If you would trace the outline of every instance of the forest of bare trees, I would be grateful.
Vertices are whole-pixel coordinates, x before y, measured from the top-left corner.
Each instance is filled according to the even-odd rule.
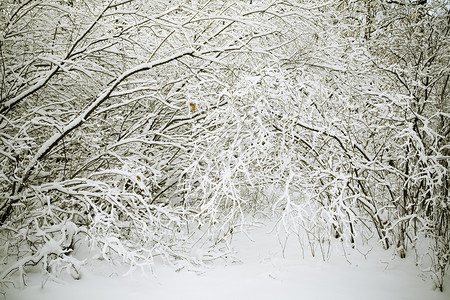
[[[384,249],[395,249],[400,257],[414,256],[420,269],[431,276],[440,290],[450,263],[450,197],[449,193],[450,125],[450,7],[446,0],[255,0],[251,1],[185,0],[113,0],[109,1],[89,0],[2,0],[0,10],[0,285],[24,285],[29,271],[38,269],[45,276],[56,278],[67,271],[76,280],[83,262],[71,254],[77,247],[94,247],[101,250],[101,259],[126,262],[131,268],[151,266],[157,257],[169,264],[195,265],[229,257],[233,232],[263,216],[277,217],[279,234],[298,237],[313,254],[327,258],[326,242],[337,238],[347,247],[355,247],[375,238]],[[202,248],[202,257],[193,254],[197,248]]]

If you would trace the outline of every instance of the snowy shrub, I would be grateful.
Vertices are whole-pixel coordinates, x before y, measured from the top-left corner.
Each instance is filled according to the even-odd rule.
[[[0,179],[2,188],[0,214],[3,270],[0,281],[6,285],[19,275],[21,284],[26,282],[25,275],[35,267],[53,279],[66,271],[75,279],[80,277],[79,268],[84,258],[77,259],[74,250],[87,245],[102,259],[126,262],[131,268],[151,266],[155,256],[162,256],[170,263],[188,262],[194,265],[222,257],[229,252],[228,241],[235,225],[241,223],[249,206],[256,208],[258,203],[248,204],[249,194],[259,189],[252,182],[257,169],[266,165],[253,165],[254,150],[246,149],[238,156],[241,141],[252,145],[251,135],[265,135],[250,128],[263,120],[244,120],[234,127],[242,107],[252,114],[258,109],[245,94],[235,95],[247,82],[240,79],[278,60],[276,54],[289,45],[284,39],[290,35],[277,27],[285,21],[280,14],[284,9],[281,3],[261,3],[252,6],[242,3],[225,4],[219,2],[173,5],[164,1],[113,1],[108,3],[93,1],[2,2],[1,11],[2,25],[1,154],[2,170]],[[235,99],[246,102],[235,106]],[[227,138],[235,129],[238,135]]]
[[[89,0],[85,1],[3,1],[0,5],[1,32],[0,175],[0,232],[1,284],[26,284],[26,274],[37,270],[55,280],[66,274],[79,280],[81,266],[93,257],[147,270],[159,256],[177,268],[194,268],[215,260],[232,258],[232,235],[260,213],[276,217],[280,237],[298,236],[301,247],[326,260],[331,256],[331,239],[337,239],[350,248],[374,237],[385,249],[393,248],[402,258],[423,239],[432,243],[418,258],[431,257],[429,267],[440,290],[449,265],[449,186],[448,41],[448,7],[441,1],[402,4],[379,1],[110,1]],[[81,255],[81,248],[89,248],[93,253]]]

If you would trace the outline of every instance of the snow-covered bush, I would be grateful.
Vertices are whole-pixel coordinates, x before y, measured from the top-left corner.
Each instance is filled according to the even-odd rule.
[[[324,260],[330,256],[330,240],[336,238],[353,247],[374,236],[386,249],[395,246],[400,256],[425,235],[434,240],[429,252],[439,288],[449,263],[448,144],[448,46],[448,7],[436,0],[428,6],[360,1],[149,1],[88,1],[3,1],[0,7],[1,28],[0,197],[1,283],[26,282],[26,273],[35,268],[53,279],[66,273],[78,280],[84,259],[93,259],[76,251],[89,246],[99,259],[124,262],[131,267],[150,267],[157,256],[179,268],[230,257],[232,235],[258,212],[277,216],[280,234],[295,235],[306,240],[313,256],[319,247]],[[390,24],[387,6],[403,17]]]
[[[258,69],[278,62],[277,56],[290,44],[290,28],[283,29],[285,4],[265,1],[253,4],[237,2],[179,3],[175,5],[165,1],[91,1],[1,2],[2,25],[1,152],[1,199],[0,216],[3,270],[0,281],[7,284],[18,273],[21,284],[32,266],[53,278],[65,270],[78,279],[82,259],[72,253],[87,242],[102,259],[113,260],[121,259],[132,267],[151,265],[155,256],[163,256],[170,263],[180,260],[195,264],[220,257],[228,251],[227,241],[235,225],[242,221],[247,207],[257,207],[259,203],[248,203],[249,195],[258,189],[253,176],[261,183],[263,178],[256,170],[267,166],[253,162],[255,154],[263,156],[240,142],[252,144],[246,138],[264,139],[264,133],[251,128],[264,120],[239,120],[243,108],[247,114],[257,112],[260,105],[241,92],[249,81],[241,79],[260,74]],[[204,228],[205,235],[199,237],[195,228]],[[213,249],[223,244],[226,248]]]

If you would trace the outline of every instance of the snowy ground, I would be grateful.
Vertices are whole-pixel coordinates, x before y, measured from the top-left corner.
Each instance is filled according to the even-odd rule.
[[[6,294],[6,300],[26,299],[35,300],[85,300],[94,299],[98,300],[139,299],[258,299],[357,299],[392,300],[396,299],[415,300],[450,300],[450,276],[446,278],[447,289],[442,293],[433,289],[433,284],[429,277],[420,273],[413,261],[413,254],[404,260],[394,257],[391,251],[373,250],[366,257],[353,250],[347,250],[347,256],[342,255],[342,249],[335,248],[329,261],[323,262],[320,254],[316,259],[309,256],[302,259],[299,244],[293,239],[288,242],[283,257],[280,244],[274,234],[267,234],[269,227],[261,227],[251,232],[253,242],[241,233],[234,236],[234,244],[236,255],[242,262],[225,265],[221,263],[215,264],[198,273],[186,270],[175,272],[173,268],[161,264],[155,265],[155,275],[143,276],[140,272],[126,277],[116,275],[105,262],[95,267],[87,265],[82,271],[82,279],[78,281],[69,281],[64,284],[47,281],[43,289],[41,279],[33,279],[26,289],[19,290],[9,289]]]

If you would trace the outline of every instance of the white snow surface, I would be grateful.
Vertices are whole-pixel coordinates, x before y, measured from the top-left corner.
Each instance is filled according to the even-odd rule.
[[[289,239],[284,252],[275,233],[270,233],[271,225],[261,226],[249,231],[251,240],[243,233],[235,233],[233,240],[233,248],[239,261],[234,263],[217,261],[197,271],[184,269],[178,272],[172,267],[156,261],[152,274],[143,274],[140,270],[126,276],[120,275],[104,260],[83,267],[81,271],[81,280],[67,280],[63,284],[48,280],[44,283],[41,276],[30,277],[30,281],[25,289],[7,289],[6,300],[28,299],[33,300],[69,300],[170,299],[233,299],[321,299],[408,300],[450,300],[450,275],[446,277],[446,288],[443,293],[435,290],[430,276],[421,272],[415,264],[413,253],[408,253],[407,259],[400,259],[390,250],[384,250],[377,246],[366,246],[360,248],[370,252],[365,256],[353,249],[344,249],[336,243],[328,260],[324,262],[319,250],[316,257],[312,257],[306,249],[304,259],[298,241],[293,236]]]

